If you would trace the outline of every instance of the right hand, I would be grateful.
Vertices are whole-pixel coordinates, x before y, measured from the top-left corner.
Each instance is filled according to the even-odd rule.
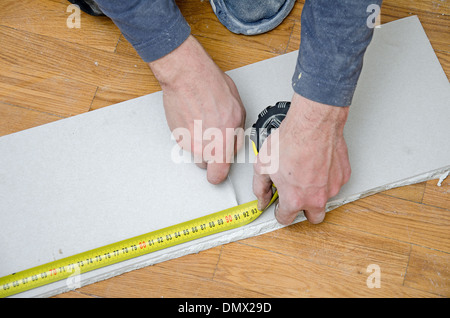
[[[243,144],[245,116],[245,111],[237,89],[231,78],[222,71],[218,67],[200,44],[192,35],[183,44],[167,55],[148,64],[162,87],[164,107],[168,124],[172,132],[178,128],[186,128],[190,133],[191,140],[177,139],[178,144],[184,149],[191,152],[197,165],[207,170],[207,180],[213,184],[218,184],[225,180],[229,172],[233,156]],[[215,140],[204,138],[205,131],[213,132]],[[216,132],[221,134],[223,142],[217,139]],[[201,136],[195,134],[200,128]],[[240,132],[235,136],[234,131]],[[228,133],[232,131],[232,136]]]

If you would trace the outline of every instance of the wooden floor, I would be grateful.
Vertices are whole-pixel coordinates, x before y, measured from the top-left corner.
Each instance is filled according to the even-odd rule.
[[[134,271],[57,296],[62,297],[450,297],[450,176],[439,188],[435,180],[379,193],[346,205],[330,212],[322,224],[314,225],[304,222],[267,234],[218,247],[202,252]],[[0,14],[0,135],[8,134],[103,107],[160,90],[159,85],[149,69],[108,18],[81,15],[81,29],[69,29],[66,25],[68,1],[64,0],[2,0]],[[298,1],[293,11],[279,27],[267,34],[249,37],[231,34],[218,22],[207,0],[180,1],[179,6],[192,28],[192,32],[224,71],[256,62],[298,49],[300,40],[300,16],[304,0]],[[450,73],[450,0],[385,0],[382,10],[382,23],[413,15],[418,16],[448,77]],[[368,288],[366,283],[370,274],[367,270],[370,264],[379,265],[381,288]]]

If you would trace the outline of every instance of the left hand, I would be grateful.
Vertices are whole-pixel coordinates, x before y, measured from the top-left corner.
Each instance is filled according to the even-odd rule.
[[[280,224],[289,225],[302,210],[311,223],[321,223],[325,216],[325,209],[328,199],[336,195],[344,184],[349,180],[351,172],[346,143],[343,136],[343,129],[348,115],[349,107],[337,107],[314,102],[295,93],[289,111],[279,128],[271,133],[262,146],[254,166],[253,190],[258,200],[258,207],[261,211],[266,207],[272,196],[272,183],[276,186],[279,196],[279,203],[275,212],[276,217]]]

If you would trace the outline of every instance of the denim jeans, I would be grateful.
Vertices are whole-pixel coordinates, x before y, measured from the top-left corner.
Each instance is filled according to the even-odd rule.
[[[301,42],[296,67],[293,71],[292,85],[295,92],[309,99],[334,106],[346,106],[350,105],[362,67],[364,54],[372,38],[373,32],[373,20],[375,16],[373,5],[381,6],[382,0],[306,0],[303,9],[301,19]],[[105,15],[111,18],[120,29],[125,37],[133,46],[145,62],[153,61],[166,55],[183,43],[190,33],[190,27],[182,15],[174,0],[95,0]]]

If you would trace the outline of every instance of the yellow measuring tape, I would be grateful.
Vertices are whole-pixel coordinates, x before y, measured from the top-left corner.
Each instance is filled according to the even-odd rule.
[[[249,202],[202,217],[125,240],[55,261],[0,278],[0,298],[6,297],[54,282],[69,278],[74,275],[80,274],[123,261],[210,235],[239,227],[248,224],[261,215],[263,211],[257,210],[257,200]],[[275,192],[269,206],[278,198],[277,192]]]

